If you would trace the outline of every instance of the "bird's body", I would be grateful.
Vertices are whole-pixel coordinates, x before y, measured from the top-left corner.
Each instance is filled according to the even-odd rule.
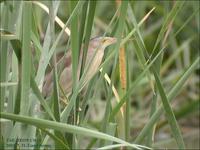
[[[100,38],[95,38],[90,40],[88,47],[88,50],[86,58],[85,66],[86,72],[85,76],[84,83],[87,83],[95,74],[98,70],[98,68],[100,65],[102,61],[102,59],[104,55],[104,51],[106,47],[116,42],[116,40],[115,38],[107,37],[98,37]],[[60,70],[61,68],[61,75],[60,73],[59,83],[65,94],[70,94],[72,89],[72,66],[71,59],[72,61],[71,55],[71,51],[69,50],[66,55],[62,57],[57,65]],[[43,94],[46,98],[47,97],[52,93],[53,85],[52,78],[53,80],[53,71],[52,71],[46,75],[45,78],[43,89]],[[82,56],[83,53],[81,48],[77,74],[77,80],[79,77],[81,68]],[[62,66],[63,64],[64,68],[60,66]]]

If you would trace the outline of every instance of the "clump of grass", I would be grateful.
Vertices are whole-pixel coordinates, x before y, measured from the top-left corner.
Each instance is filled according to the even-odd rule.
[[[196,136],[195,131],[199,131],[199,79],[198,81],[200,59],[199,54],[199,2],[193,0],[191,3],[179,1],[175,2],[168,1],[164,2],[150,1],[81,1],[47,1],[43,2],[27,1],[20,2],[10,1],[1,1],[1,31],[0,79],[1,85],[1,149],[10,149],[48,148],[57,149],[88,149],[92,148],[105,149],[122,149],[126,147],[131,147],[135,149],[162,148],[199,148],[199,145],[192,145],[188,137]],[[89,40],[96,36],[108,36],[117,38],[117,43],[106,50],[103,61],[94,77],[87,84],[84,80],[87,69],[85,65]],[[56,66],[57,61],[57,54],[63,53],[64,56],[69,49],[71,49],[72,59],[72,73],[73,79],[72,94],[63,98],[68,102],[63,106],[60,100],[63,93],[58,81],[60,77],[60,66]],[[53,70],[53,92],[47,98],[42,95],[42,88],[45,76],[49,70]],[[83,56],[80,76],[77,78],[80,50],[83,46]],[[188,129],[191,134],[186,134]]]

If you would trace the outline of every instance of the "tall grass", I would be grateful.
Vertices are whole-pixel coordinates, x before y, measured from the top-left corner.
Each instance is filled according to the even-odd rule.
[[[0,73],[1,105],[1,149],[88,149],[92,148],[103,149],[123,149],[127,147],[136,149],[159,148],[199,148],[198,144],[192,145],[188,137],[193,137],[199,141],[199,137],[195,132],[199,131],[199,65],[200,61],[199,50],[199,2],[169,1],[160,2],[154,1],[88,1],[79,0],[75,1],[24,1],[20,2],[12,1],[0,1],[1,15],[0,19],[1,25]],[[94,77],[87,82],[86,78],[88,67],[85,63],[90,39],[97,36],[108,36],[117,38],[117,43],[106,48],[103,61]],[[59,81],[61,71],[60,66],[56,65],[58,60],[57,55],[61,53],[65,55],[71,49],[72,67],[72,91],[71,95],[65,95],[66,105],[61,102],[62,90]],[[49,97],[44,97],[42,91],[45,75],[52,70],[53,74],[53,90]],[[83,48],[82,63],[79,59],[81,46]],[[81,65],[80,76],[77,76],[79,62]]]

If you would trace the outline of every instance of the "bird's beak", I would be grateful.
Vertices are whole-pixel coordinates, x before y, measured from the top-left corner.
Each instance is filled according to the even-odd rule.
[[[102,40],[102,44],[105,48],[106,47],[113,44],[117,42],[117,39],[112,37],[104,37]]]
[[[117,42],[117,39],[112,37],[108,37],[106,41],[107,44],[109,45],[113,44]]]

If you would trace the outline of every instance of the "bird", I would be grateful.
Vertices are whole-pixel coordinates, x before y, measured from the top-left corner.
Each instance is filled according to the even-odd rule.
[[[84,84],[87,84],[97,72],[100,65],[102,61],[104,54],[104,50],[109,46],[117,42],[117,39],[113,37],[95,37],[97,38],[93,38],[89,41],[87,55],[86,54],[85,68],[89,67],[88,68],[84,79]],[[73,82],[72,79],[72,63],[71,50],[69,50],[64,56],[59,59],[57,64],[58,70],[62,70],[60,76],[58,80],[59,84],[65,95],[70,95],[72,91]],[[46,74],[45,77],[42,92],[43,96],[46,98],[50,96],[53,90],[53,70]],[[83,51],[83,46],[82,46],[80,51],[78,67],[77,72],[77,79],[78,79],[80,74],[81,66]]]

